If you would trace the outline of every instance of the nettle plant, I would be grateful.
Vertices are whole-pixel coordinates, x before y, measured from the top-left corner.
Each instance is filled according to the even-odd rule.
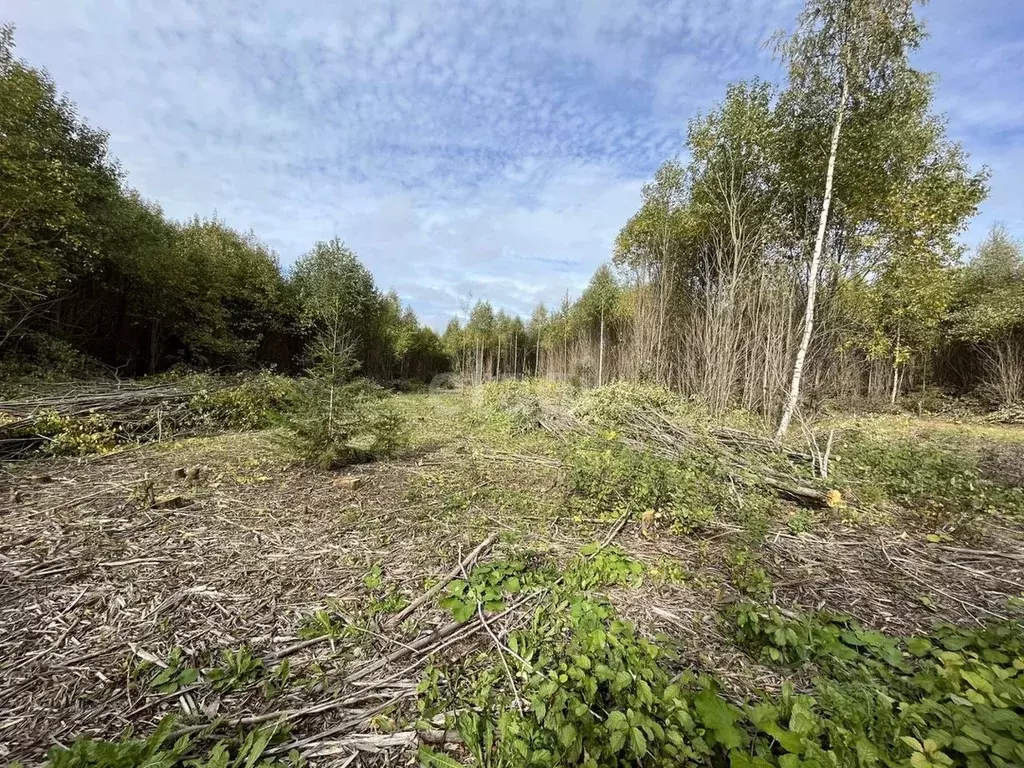
[[[777,609],[741,604],[732,613],[740,643],[770,662],[811,665],[820,672],[814,683],[817,726],[800,755],[828,747],[840,765],[910,765],[914,768],[943,768],[949,766],[972,768],[1004,768],[1024,764],[1024,633],[1019,623],[1009,622],[979,629],[941,628],[930,635],[902,639],[864,628],[849,617],[821,614],[787,619]],[[794,745],[779,741],[789,753]]]
[[[703,453],[696,453],[685,462],[676,462],[648,453],[635,451],[611,439],[586,443],[570,456],[569,486],[575,501],[596,507],[598,513],[613,516],[627,514],[633,517],[663,520],[679,533],[691,533],[704,527],[714,518],[717,509],[730,507],[732,502],[716,472],[714,459]]]
[[[577,597],[556,603],[553,610],[542,609],[545,621],[510,636],[510,646],[532,669],[522,693],[529,702],[529,711],[521,713],[511,707],[499,716],[500,748],[510,764],[604,766],[646,764],[677,765],[701,761],[711,753],[711,747],[695,720],[694,703],[681,685],[670,683],[668,674],[658,662],[662,651],[636,635],[631,625],[614,617],[612,608],[602,601]],[[721,729],[727,730],[729,713],[725,713]]]
[[[181,648],[175,647],[171,651],[168,657],[166,667],[160,669],[150,682],[150,687],[163,694],[170,694],[194,684],[199,678],[199,670],[190,664]]]
[[[505,610],[505,597],[539,586],[550,579],[550,571],[530,569],[526,558],[476,565],[466,579],[454,579],[445,588],[446,596],[440,600],[440,606],[451,611],[454,619],[460,622],[467,620],[477,613],[478,607],[493,612]]]

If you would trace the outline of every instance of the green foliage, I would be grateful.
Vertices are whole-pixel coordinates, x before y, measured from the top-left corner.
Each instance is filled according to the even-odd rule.
[[[677,463],[646,453],[637,452],[613,441],[582,444],[570,457],[569,489],[576,497],[595,507],[601,513],[613,516],[625,514],[638,518],[646,514],[665,520],[678,532],[691,533],[703,527],[714,518],[717,509],[732,504],[724,485],[716,476],[713,458],[695,451],[684,463]]]
[[[74,345],[63,339],[44,333],[29,331],[19,337],[17,348],[10,351],[5,357],[3,369],[0,373],[0,385],[4,384],[5,380],[62,381],[93,378],[103,374],[102,366],[94,359],[86,355]]]
[[[32,428],[32,433],[45,437],[46,441],[42,451],[49,454],[60,456],[80,456],[108,452],[114,450],[119,441],[120,436],[117,429],[103,416],[95,413],[87,416],[64,416],[52,411],[41,414],[36,418]]]
[[[1024,246],[1002,227],[995,227],[981,245],[975,258],[957,275],[956,296],[956,307],[949,327],[959,338],[976,342],[995,341],[1012,333],[1024,323]]]
[[[506,712],[499,717],[500,749],[517,765],[630,765],[638,761],[653,765],[694,763],[710,753],[710,743],[734,737],[727,723],[729,712],[708,712],[708,720],[720,726],[719,731],[706,730],[702,736],[695,722],[698,708],[679,684],[672,684],[659,662],[659,650],[636,635],[630,624],[615,619],[608,604],[572,596],[565,604],[538,611],[544,625],[535,618],[535,630],[521,631],[509,638],[510,648],[530,665],[531,670],[522,694],[530,703],[529,713]]]
[[[587,423],[606,428],[615,429],[626,423],[638,411],[668,411],[680,405],[679,398],[661,386],[636,382],[617,381],[601,387],[585,391],[576,401],[573,409],[576,416]]]
[[[417,755],[419,764],[424,768],[464,768],[464,764],[458,761],[449,755],[424,745],[420,747]],[[485,765],[481,761],[479,765]]]
[[[487,652],[467,661],[428,669],[419,685],[423,717],[458,709],[454,723],[477,765],[592,766],[659,765],[729,765],[749,768],[937,766],[1010,768],[1024,758],[1024,636],[1018,623],[975,629],[942,628],[927,637],[893,638],[839,615],[795,615],[755,603],[738,603],[728,613],[738,644],[767,664],[803,667],[813,676],[812,686],[799,696],[787,682],[779,694],[737,706],[711,681],[688,672],[672,677],[669,644],[649,642],[616,615],[606,600],[592,591],[603,586],[632,583],[641,569],[618,551],[592,546],[570,563],[561,578],[538,582],[545,592],[530,624],[509,634],[501,662]],[[483,601],[500,601],[510,586],[522,587],[530,571],[500,563],[480,570],[452,591],[468,618]],[[756,568],[748,551],[738,550],[728,558],[733,575]],[[748,589],[763,598],[763,588]]]
[[[49,752],[46,765],[50,768],[138,768],[142,766],[153,768],[172,768],[182,763],[190,745],[189,738],[183,737],[170,746],[166,745],[173,723],[173,718],[168,717],[163,720],[153,734],[145,740],[131,738],[130,734],[116,742],[97,741],[89,739],[77,739],[68,749],[54,748]]]
[[[721,701],[723,709],[706,702],[696,703],[686,686],[691,680],[673,684],[660,664],[661,650],[636,635],[630,624],[617,620],[607,603],[559,592],[537,611],[531,628],[512,633],[507,644],[523,676],[517,696],[529,704],[529,709],[518,710],[508,692],[497,689],[502,676],[489,667],[461,685],[481,712],[455,721],[471,753],[485,756],[480,765],[562,765],[625,766],[640,762],[653,765],[697,764],[711,753],[711,744],[742,738],[729,721],[734,709]],[[420,685],[428,702],[428,711],[454,692],[448,686],[461,684],[432,670]],[[706,729],[695,722],[702,708],[707,720]]]
[[[540,401],[531,383],[515,379],[487,383],[483,388],[484,403],[490,408],[499,424],[513,434],[522,434],[538,428],[540,424],[541,410]]]
[[[597,587],[614,586],[638,587],[642,580],[644,569],[641,563],[629,557],[621,550],[612,546],[601,548],[595,543],[581,548],[579,555],[565,575],[566,582],[575,586],[583,592]]]
[[[234,651],[225,649],[221,653],[222,665],[205,671],[205,676],[215,690],[222,691],[233,691],[250,685],[262,676],[264,672],[264,663],[258,656],[254,655],[248,646],[243,645]]]
[[[392,456],[407,443],[408,434],[404,417],[387,401],[389,393],[364,379],[347,379],[353,367],[347,351],[342,351],[335,363],[318,364],[308,376],[299,382],[294,400],[282,419],[285,430],[279,439],[286,449],[305,462],[324,468],[333,468],[369,460],[378,456]]]
[[[497,612],[505,609],[505,598],[542,585],[550,580],[550,572],[531,568],[529,558],[515,559],[476,565],[470,573],[468,579],[455,579],[448,583],[444,592],[445,596],[439,601],[440,607],[451,611],[455,621],[463,622],[475,615],[480,606],[486,611]]]
[[[374,455],[391,458],[397,455],[401,449],[407,446],[409,441],[409,429],[407,420],[390,399],[384,398],[370,403],[366,409],[366,430],[371,439],[370,450]]]
[[[630,450],[616,443],[610,442],[606,444],[582,446],[572,454],[568,482],[572,493],[586,499],[602,512],[618,515],[628,514],[638,517],[649,510],[660,512],[668,508],[672,500],[671,463],[653,456]]]
[[[916,766],[1006,767],[1024,759],[1024,637],[1017,623],[999,624],[979,629],[941,628],[931,635],[899,639],[866,629],[847,617],[829,615],[785,617],[776,609],[741,603],[732,609],[738,641],[770,663],[812,664],[820,671],[804,717],[814,741],[789,744],[772,731],[774,719],[766,729],[755,707],[751,718],[789,752],[811,756],[828,745],[840,765],[910,764]]]
[[[302,768],[306,762],[294,751],[283,758],[268,757],[265,752],[286,734],[280,729],[253,730],[236,740],[221,740],[206,750],[199,750],[188,736],[183,736],[170,744],[169,737],[173,727],[173,717],[166,717],[154,733],[146,739],[133,738],[130,731],[117,741],[103,741],[84,738],[76,740],[66,749],[55,746],[47,755],[46,768]]]
[[[216,428],[242,431],[266,428],[283,412],[292,406],[296,397],[297,384],[291,379],[264,371],[243,377],[237,386],[220,386],[220,382],[212,381],[206,383],[207,377],[197,375],[187,378],[186,385],[199,389],[189,402],[189,408],[200,423]]]
[[[866,503],[890,500],[930,518],[936,524],[951,528],[971,526],[979,515],[994,512],[1015,515],[1024,514],[1024,490],[1000,485],[980,474],[977,456],[960,445],[944,445],[939,442],[921,439],[882,439],[855,432],[844,436],[837,450],[839,456],[833,461],[837,478],[851,486]]]
[[[298,631],[299,636],[304,639],[310,639],[322,637],[341,638],[345,633],[349,626],[336,611],[320,609],[302,619]]]
[[[106,135],[81,122],[72,103],[59,95],[55,85],[46,72],[34,69],[14,56],[13,27],[4,25],[0,27],[0,186],[5,191],[0,198],[0,254],[0,345],[30,317],[39,297],[54,289],[94,256],[95,229],[92,217],[118,189],[118,175],[114,161],[108,157]]]
[[[159,670],[149,683],[150,687],[163,694],[169,694],[192,685],[199,679],[199,670],[190,664],[180,648],[174,647],[168,657],[166,667]]]
[[[758,563],[755,553],[745,547],[738,547],[730,550],[726,556],[726,563],[734,586],[743,594],[751,598],[760,599],[765,599],[770,595],[772,587],[771,581],[764,570]]]

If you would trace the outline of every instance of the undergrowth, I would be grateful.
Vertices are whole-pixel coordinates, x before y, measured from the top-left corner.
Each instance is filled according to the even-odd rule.
[[[955,766],[1004,768],[1024,764],[1024,635],[1020,623],[1011,622],[970,629],[943,627],[928,636],[896,638],[864,628],[851,618],[826,614],[788,618],[775,609],[743,603],[732,610],[738,642],[772,663],[810,666],[817,670],[809,715],[818,742],[829,745],[839,765],[910,765],[916,768]]]
[[[876,437],[857,430],[844,435],[837,447],[837,454],[832,463],[837,481],[853,488],[861,503],[867,505],[893,502],[919,515],[931,525],[951,532],[972,527],[983,516],[996,512],[1024,518],[1024,488],[1004,486],[982,475],[976,454],[962,445],[947,445],[931,439],[891,438]]]
[[[90,414],[86,416],[63,416],[56,412],[50,411],[39,415],[35,420],[31,431],[45,439],[41,451],[47,455],[62,456],[80,456],[107,453],[128,440],[123,430],[119,430],[109,419],[99,414]]]
[[[223,380],[204,374],[193,374],[185,377],[182,382],[195,392],[188,404],[191,417],[197,424],[216,429],[239,431],[262,429],[273,425],[280,414],[294,404],[297,396],[297,383],[292,379],[264,371],[256,374],[238,377],[238,383],[232,386],[223,386]]]
[[[235,739],[222,739],[210,745],[186,735],[172,740],[174,717],[166,717],[147,739],[137,739],[129,730],[117,741],[107,741],[84,738],[77,740],[66,749],[58,747],[51,750],[45,763],[46,768],[300,768],[306,763],[295,750],[282,757],[272,757],[266,754],[269,748],[283,741],[288,731],[280,727],[251,731]]]
[[[633,450],[612,439],[602,441],[589,441],[578,446],[569,456],[568,486],[577,511],[595,511],[607,517],[629,516],[647,523],[663,524],[675,533],[692,533],[704,527],[721,512],[727,514],[735,509],[736,496],[720,473],[713,455],[694,452],[683,462],[676,462]]]
[[[423,722],[447,712],[477,766],[735,766],[739,768],[794,768],[806,766],[1007,768],[1024,763],[1024,636],[1019,625],[1007,624],[978,629],[941,628],[928,637],[893,638],[836,615],[785,616],[777,609],[753,603],[738,603],[728,615],[738,645],[767,664],[776,665],[785,680],[799,667],[813,676],[811,687],[799,692],[787,681],[779,693],[744,702],[726,697],[713,678],[684,669],[677,673],[671,643],[649,640],[620,618],[600,591],[610,585],[636,585],[644,570],[619,551],[594,547],[580,554],[559,577],[539,571],[532,582],[539,599],[529,625],[510,632],[499,661],[493,649],[460,662],[428,668],[420,685]],[[506,563],[476,569],[455,591],[466,618],[478,610],[498,610],[509,592],[522,591],[526,571]],[[424,765],[452,765],[452,758],[425,750],[420,759]],[[751,574],[750,562],[737,552],[730,567]],[[745,590],[763,599],[763,588]]]
[[[512,434],[523,434],[539,427],[541,418],[541,402],[537,391],[538,383],[514,379],[486,383],[482,389],[483,402],[489,412],[491,420],[499,427]]]

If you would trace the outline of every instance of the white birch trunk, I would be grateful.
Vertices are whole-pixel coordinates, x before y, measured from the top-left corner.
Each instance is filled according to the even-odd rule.
[[[795,360],[788,398],[775,435],[776,442],[781,441],[787,432],[799,402],[801,384],[806,356],[813,330],[818,276],[831,203],[835,165],[848,95],[848,83],[844,77],[842,88],[842,93],[833,129],[820,220],[811,261],[803,333]]]

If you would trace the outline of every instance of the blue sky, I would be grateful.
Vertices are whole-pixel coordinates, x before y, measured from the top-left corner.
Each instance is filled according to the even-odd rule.
[[[525,315],[539,299],[555,305],[566,290],[576,293],[610,252],[615,233],[639,204],[641,186],[660,162],[680,151],[688,118],[715,105],[728,82],[756,75],[775,79],[780,73],[762,44],[774,30],[791,25],[800,5],[794,0],[408,0],[404,3],[294,0],[255,2],[5,0],[0,19],[15,22],[19,55],[48,70],[90,123],[111,132],[110,145],[134,186],[176,218],[216,213],[237,229],[252,229],[289,264],[316,240],[340,236],[361,256],[383,288],[394,287],[425,321],[438,327],[476,297]],[[992,194],[965,239],[972,244],[997,220],[1024,237],[1024,8],[1015,0],[935,0],[923,10],[931,33],[917,64],[938,74],[937,108],[948,115],[950,136],[964,143],[974,163],[992,168]]]

